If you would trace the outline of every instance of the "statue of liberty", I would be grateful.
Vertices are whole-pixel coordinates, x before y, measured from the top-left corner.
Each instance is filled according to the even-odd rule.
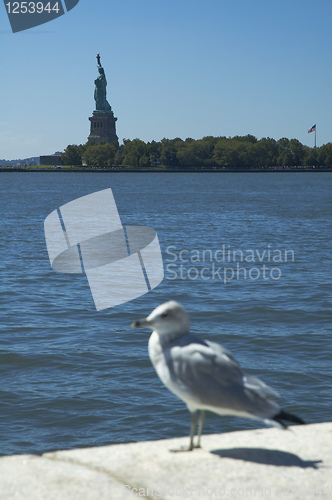
[[[100,75],[98,77],[95,81],[95,85],[94,98],[96,102],[96,111],[101,112],[111,112],[112,110],[106,98],[106,90],[107,82],[105,74],[104,69],[101,65],[100,58],[100,54],[97,54],[98,70]]]

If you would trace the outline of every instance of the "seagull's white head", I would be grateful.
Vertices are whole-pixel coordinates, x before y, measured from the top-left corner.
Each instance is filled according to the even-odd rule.
[[[168,336],[175,337],[180,336],[189,332],[189,316],[181,304],[175,301],[170,301],[160,305],[146,318],[133,322],[131,326],[134,327],[143,327],[145,326],[153,330],[160,336]]]

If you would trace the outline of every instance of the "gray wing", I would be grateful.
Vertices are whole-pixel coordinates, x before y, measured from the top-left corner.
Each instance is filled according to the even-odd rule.
[[[245,387],[258,393],[263,397],[279,397],[279,394],[274,390],[263,382],[263,381],[256,377],[245,374],[244,379],[244,383]]]
[[[254,417],[263,418],[270,418],[277,412],[279,407],[270,397],[276,394],[265,383],[254,377],[246,375],[228,350],[219,344],[213,342],[200,340],[191,335],[186,335],[171,345],[166,360],[172,377],[181,389],[182,394],[187,397],[182,397],[187,403],[191,401],[199,407],[207,407],[214,408],[216,412],[240,413],[246,413]]]

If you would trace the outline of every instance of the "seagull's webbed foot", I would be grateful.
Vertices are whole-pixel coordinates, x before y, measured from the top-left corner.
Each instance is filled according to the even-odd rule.
[[[183,446],[177,449],[170,449],[169,451],[173,453],[184,452],[193,451],[194,447],[188,446]]]

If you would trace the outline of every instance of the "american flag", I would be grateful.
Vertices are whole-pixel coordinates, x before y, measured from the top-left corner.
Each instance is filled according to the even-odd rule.
[[[313,126],[309,128],[308,133],[310,133],[314,131],[316,131],[316,124],[314,125]]]

